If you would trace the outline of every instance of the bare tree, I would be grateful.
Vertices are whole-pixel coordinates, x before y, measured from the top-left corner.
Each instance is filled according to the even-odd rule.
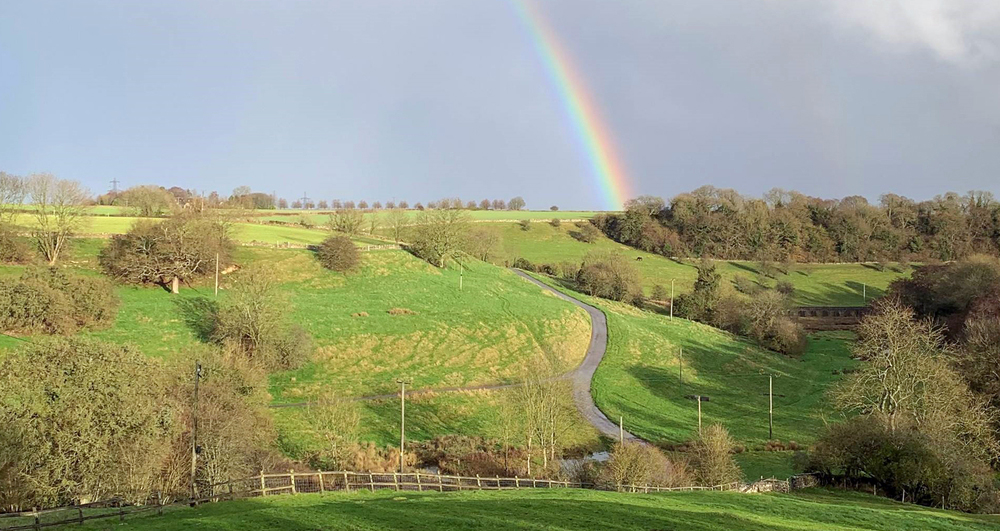
[[[357,407],[353,401],[339,397],[328,391],[306,409],[306,416],[310,424],[324,441],[325,447],[321,454],[337,469],[345,469],[349,464],[349,460],[353,447],[358,441],[361,424],[360,414]]]
[[[364,219],[362,212],[352,208],[347,209],[340,209],[329,215],[328,227],[332,230],[342,232],[351,235],[357,234],[361,229]]]
[[[79,224],[79,219],[83,212],[84,204],[89,195],[79,182],[59,179],[50,174],[36,174],[29,177],[27,187],[32,203],[35,207],[34,214],[37,227],[34,232],[41,252],[50,265],[55,265],[67,241]]]
[[[469,214],[461,210],[447,209],[436,209],[423,212],[418,221],[419,228],[411,246],[412,252],[430,263],[439,267],[445,267],[447,260],[453,256],[460,248],[467,234]]]
[[[376,212],[372,212],[368,215],[367,222],[368,220],[369,235],[374,236],[376,231],[380,226],[381,218]]]
[[[394,239],[397,243],[401,241],[401,233],[402,229],[407,223],[407,214],[402,208],[394,208],[388,211],[386,219],[387,225],[392,231]]]
[[[18,209],[23,203],[27,193],[26,180],[20,176],[9,174],[4,172],[0,172],[0,222],[7,223],[12,223],[16,215]]]

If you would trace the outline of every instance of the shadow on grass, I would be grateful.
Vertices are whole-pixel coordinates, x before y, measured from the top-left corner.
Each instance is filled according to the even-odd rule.
[[[173,301],[186,325],[193,331],[198,339],[207,343],[215,330],[218,311],[218,304],[215,300],[204,297],[191,297],[189,298],[177,298]]]

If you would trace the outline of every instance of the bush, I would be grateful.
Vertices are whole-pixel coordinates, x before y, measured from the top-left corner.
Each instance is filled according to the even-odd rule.
[[[582,289],[591,295],[627,303],[631,303],[641,296],[641,286],[639,273],[635,266],[620,253],[591,253],[586,256],[577,276],[577,281]]]
[[[561,220],[558,218],[554,218],[550,221],[550,225],[554,227],[560,227],[561,225]]]
[[[210,335],[213,340],[253,363],[269,369],[294,369],[308,359],[312,351],[312,340],[308,333],[288,320],[289,310],[287,302],[281,297],[274,277],[262,268],[255,267],[241,270],[234,285],[220,304],[216,313],[214,325]]]
[[[533,272],[536,270],[534,264],[522,257],[517,257],[513,263],[513,267],[517,269],[521,269],[526,271]]]
[[[24,264],[30,261],[32,257],[30,247],[26,238],[21,237],[13,226],[7,223],[0,223],[0,263],[11,264]]]
[[[317,252],[317,256],[323,267],[335,271],[345,273],[357,268],[360,262],[360,254],[356,246],[347,236],[328,236],[318,247]]]
[[[664,301],[668,301],[669,297],[669,292],[663,285],[657,284],[653,288],[651,294],[651,298],[654,300],[663,302]]]
[[[564,279],[574,280],[576,279],[580,269],[580,265],[578,263],[569,261],[565,261],[560,264],[561,273]]]
[[[600,482],[619,491],[630,490],[629,486],[650,486],[671,487],[688,486],[693,484],[693,477],[686,463],[682,461],[672,461],[658,449],[650,445],[634,443],[614,444],[609,458],[600,475]]]
[[[698,477],[703,486],[712,486],[731,483],[738,481],[742,478],[742,472],[733,457],[735,443],[725,428],[718,424],[714,424],[706,428],[694,448],[695,458],[694,462]]]
[[[0,329],[13,332],[59,334],[71,334],[82,328],[101,328],[109,326],[114,322],[120,302],[111,283],[100,277],[78,275],[56,268],[33,268],[26,270],[19,280],[7,279],[0,280]]]
[[[527,219],[523,219],[518,222],[520,227],[522,231],[529,231],[531,228],[531,221]]]
[[[784,280],[778,282],[775,288],[776,291],[787,297],[791,297],[795,292],[795,288],[793,284],[788,281]]]
[[[589,223],[578,224],[579,230],[577,231],[571,231],[570,234],[573,238],[585,243],[592,243],[597,240],[601,233],[597,227]]]
[[[759,290],[759,286],[751,279],[741,274],[734,275],[733,284],[737,291],[744,294],[750,295]]]

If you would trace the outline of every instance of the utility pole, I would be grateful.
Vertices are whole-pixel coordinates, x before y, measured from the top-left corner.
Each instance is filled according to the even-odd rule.
[[[679,378],[680,384],[683,384],[683,346],[679,347]]]
[[[773,375],[768,374],[769,380],[769,440],[773,439]]]
[[[218,296],[219,280],[219,253],[217,253],[216,257],[215,280],[215,288],[214,292],[216,297]]]
[[[702,399],[701,395],[697,395],[696,397],[698,404],[698,428],[699,436],[703,435],[702,434],[702,410],[701,403]]]
[[[307,195],[304,191],[302,199],[301,197],[300,199],[302,203],[302,210],[307,209],[307,205],[310,198],[309,199]]]
[[[405,387],[408,382],[402,379],[395,380],[401,385],[401,391],[400,395],[401,399],[401,407],[400,440],[399,463],[399,472],[403,474],[404,464],[405,434]]]
[[[111,181],[112,186],[113,184],[112,193],[115,195],[119,194],[118,193],[118,186],[119,182],[116,178]]]
[[[865,304],[867,304],[866,285],[866,283],[863,283],[863,300]]]
[[[460,284],[459,286],[461,292],[463,288],[464,270],[464,265],[463,263],[459,261],[460,267]]]
[[[620,443],[623,444],[624,442],[623,418],[623,417],[624,416],[620,416],[620,425],[619,423],[620,431]]]
[[[199,452],[199,448],[197,444],[198,420],[198,397],[199,381],[201,376],[202,370],[200,362],[196,361],[195,366],[194,393],[193,422],[193,427],[191,443],[191,459],[190,482],[190,493],[192,504],[194,504],[196,499],[196,476],[197,456]]]
[[[670,320],[674,319],[673,318],[674,308],[674,285],[675,279],[671,279],[671,284],[670,307]]]

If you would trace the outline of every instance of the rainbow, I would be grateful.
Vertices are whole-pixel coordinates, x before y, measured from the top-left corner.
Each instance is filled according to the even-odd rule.
[[[610,136],[610,130],[601,119],[593,100],[565,51],[539,11],[535,9],[530,0],[511,0],[515,10],[527,28],[537,51],[555,88],[598,183],[605,210],[620,210],[626,198],[632,197],[630,183]]]

